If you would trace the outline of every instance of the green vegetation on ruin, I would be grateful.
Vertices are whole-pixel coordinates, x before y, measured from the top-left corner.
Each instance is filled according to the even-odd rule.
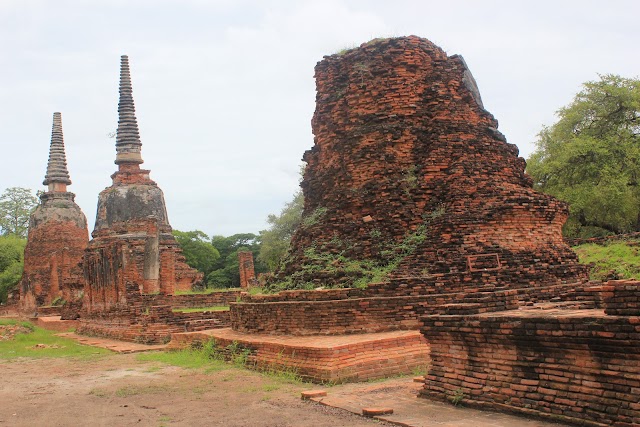
[[[303,289],[310,290],[322,286],[326,288],[326,284],[313,282],[308,279],[319,274],[325,274],[342,277],[342,282],[330,287],[335,288],[365,288],[369,284],[383,281],[387,279],[389,274],[396,269],[400,262],[407,256],[413,253],[426,238],[427,226],[429,221],[438,217],[444,212],[440,207],[432,215],[425,219],[425,223],[420,226],[414,231],[408,233],[401,242],[383,242],[380,251],[380,260],[357,260],[347,257],[344,250],[338,253],[334,253],[312,245],[304,251],[304,255],[308,261],[292,274],[282,281],[267,285],[264,291],[271,292],[293,289]],[[335,235],[331,243],[336,246],[349,247]],[[376,234],[381,232],[375,229],[370,232]]]
[[[627,279],[632,278],[640,279],[640,239],[627,242],[621,241],[614,241],[607,244],[599,245],[591,243],[584,244],[573,247],[573,250],[577,253],[582,264],[591,264],[590,276],[592,280],[605,280],[613,278]]]

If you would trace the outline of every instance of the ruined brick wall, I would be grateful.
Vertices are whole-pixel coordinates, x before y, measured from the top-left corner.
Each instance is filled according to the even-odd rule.
[[[609,281],[606,285],[593,288],[592,289],[599,292],[603,301],[604,308],[607,315],[620,316],[640,316],[640,281],[632,279],[630,280],[619,280]]]
[[[81,300],[85,284],[82,269],[82,257],[88,242],[87,220],[81,210],[75,202],[73,193],[65,192],[48,192],[42,194],[40,203],[30,218],[28,238],[24,259],[24,270],[20,290],[21,309],[27,311],[37,311],[37,307],[50,305],[54,300],[71,302]]]
[[[422,318],[426,315],[440,314],[451,315],[488,313],[515,309],[542,301],[556,300],[571,301],[566,303],[553,303],[573,308],[596,308],[601,306],[600,292],[588,287],[577,287],[565,284],[542,288],[525,288],[494,291],[485,291],[423,294],[409,286],[402,288],[401,283],[395,288],[387,287],[383,284],[374,284],[365,289],[332,289],[317,291],[286,291],[271,295],[250,295],[242,292],[240,303],[231,303],[231,327],[240,332],[291,335],[324,335],[381,332],[399,330],[416,330],[420,328]],[[404,289],[402,293],[393,294],[394,289]]]
[[[239,268],[240,278],[240,286],[242,289],[246,289],[250,286],[256,284],[256,279],[254,266],[253,253],[250,251],[243,251],[238,253]]]
[[[85,304],[88,308],[81,318],[78,333],[82,334],[103,336],[122,340],[149,343],[163,343],[168,341],[173,333],[206,329],[230,327],[230,311],[209,311],[189,313],[176,312],[175,309],[224,305],[236,300],[239,291],[221,292],[203,295],[183,295],[141,294],[137,282],[128,281],[122,284],[121,288],[107,287],[93,293],[93,299]],[[103,295],[107,292],[112,292],[115,288],[119,292],[111,294],[106,299],[109,303],[104,303]],[[124,277],[130,273],[125,268]]]
[[[307,164],[302,185],[305,201],[302,225],[293,236],[291,256],[279,274],[280,279],[288,278],[296,285],[308,282],[348,286],[358,275],[348,271],[352,260],[368,260],[375,266],[392,265],[392,276],[419,276],[500,269],[521,281],[534,274],[548,282],[585,280],[587,270],[577,265],[577,257],[563,241],[561,228],[568,215],[567,204],[533,190],[530,178],[524,174],[525,163],[514,144],[509,144],[497,129],[497,121],[484,109],[474,80],[460,55],[450,56],[427,40],[413,36],[392,39],[374,40],[348,52],[325,57],[316,67],[317,96],[315,113],[312,122],[315,144],[303,157]]]
[[[610,316],[600,309],[585,309],[560,304],[556,307],[534,306],[529,309],[465,316],[425,316],[422,332],[431,346],[431,366],[422,392],[422,396],[443,400],[462,399],[463,404],[544,416],[577,424],[596,425],[636,426],[640,421],[640,402],[637,391],[640,387],[640,321],[637,310],[633,316]],[[639,281],[635,285],[623,284],[595,287],[590,291],[604,293],[605,306],[612,303],[618,310],[622,299],[639,297]]]

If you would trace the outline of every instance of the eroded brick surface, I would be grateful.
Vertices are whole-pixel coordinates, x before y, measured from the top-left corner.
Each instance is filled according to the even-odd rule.
[[[26,312],[38,311],[38,307],[51,305],[53,301],[71,303],[82,299],[82,294],[84,287],[84,279],[82,271],[82,257],[88,242],[88,234],[86,218],[74,201],[74,194],[67,192],[47,192],[42,194],[40,204],[31,216],[27,245],[25,249],[24,268],[20,291],[21,308]]]
[[[253,254],[251,251],[242,251],[238,253],[239,268],[240,280],[240,287],[243,289],[247,289],[248,287],[256,285],[256,278],[254,265]]]
[[[382,266],[406,254],[407,238],[418,244],[393,270],[393,276],[418,276],[490,270],[519,282],[527,280],[549,283],[580,281],[586,277],[586,270],[577,264],[577,257],[563,241],[561,228],[568,215],[567,204],[533,190],[530,178],[524,173],[525,163],[515,145],[507,143],[492,115],[483,109],[473,78],[460,55],[450,56],[427,40],[413,36],[393,39],[375,40],[345,53],[325,57],[316,67],[317,96],[315,113],[312,122],[315,144],[303,157],[308,163],[302,184],[305,200],[303,224],[293,236],[291,257],[278,278],[292,278],[293,283],[348,284],[358,277],[344,260],[368,260]],[[500,285],[509,287],[509,280],[502,280]],[[485,281],[496,283],[490,274]]]
[[[443,400],[461,399],[467,404],[502,410],[517,411],[561,419],[577,424],[596,425],[634,426],[640,424],[640,404],[637,391],[640,387],[640,321],[637,303],[640,292],[640,281],[611,281],[607,285],[588,288],[591,293],[601,293],[604,309],[589,309],[582,304],[573,304],[569,301],[541,304],[515,310],[476,315],[430,316],[424,318],[423,333],[431,345],[431,366],[421,395]]]

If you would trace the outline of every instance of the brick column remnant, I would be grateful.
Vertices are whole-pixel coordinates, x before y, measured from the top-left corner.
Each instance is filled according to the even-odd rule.
[[[302,224],[293,236],[289,260],[278,276],[296,284],[312,282],[346,286],[353,277],[353,259],[390,270],[392,277],[443,275],[443,284],[450,280],[465,281],[461,276],[487,272],[484,284],[508,286],[511,278],[517,277],[521,285],[580,281],[586,277],[586,269],[578,265],[576,256],[562,239],[561,228],[569,214],[566,203],[532,190],[532,180],[524,173],[525,161],[497,129],[499,123],[484,108],[474,79],[461,55],[450,56],[426,39],[410,36],[390,39],[376,39],[344,53],[324,57],[315,68],[317,90],[316,110],[311,122],[316,144],[303,155],[307,165],[302,185],[305,201]]]
[[[251,251],[242,251],[238,253],[239,268],[240,278],[240,288],[246,289],[250,286],[255,285],[256,281],[254,265],[253,254]]]
[[[36,311],[37,307],[50,305],[54,302],[77,302],[81,301],[84,282],[81,264],[83,254],[88,242],[88,233],[86,217],[74,201],[75,195],[67,191],[67,187],[71,182],[67,167],[60,112],[55,112],[53,116],[53,123],[49,156],[45,178],[42,184],[48,187],[47,191],[40,195],[40,203],[30,217],[28,237],[24,260],[24,269],[20,292],[21,308],[26,311]]]
[[[87,281],[85,296],[89,311],[100,311],[126,304],[128,290],[133,289],[140,293],[147,294],[159,293],[172,294],[177,290],[186,290],[202,280],[202,274],[187,266],[177,242],[173,236],[166,209],[163,192],[149,176],[150,171],[141,169],[142,158],[140,138],[133,99],[128,56],[122,56],[121,64],[118,112],[119,118],[116,141],[116,161],[118,169],[112,176],[112,185],[104,189],[99,196],[95,226],[85,259],[84,268]]]

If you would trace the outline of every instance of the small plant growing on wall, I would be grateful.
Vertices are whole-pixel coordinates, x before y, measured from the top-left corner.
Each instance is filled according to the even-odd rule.
[[[447,396],[448,400],[455,406],[459,405],[463,400],[464,400],[465,396],[462,390],[462,389],[459,388],[456,390],[451,394]]]

